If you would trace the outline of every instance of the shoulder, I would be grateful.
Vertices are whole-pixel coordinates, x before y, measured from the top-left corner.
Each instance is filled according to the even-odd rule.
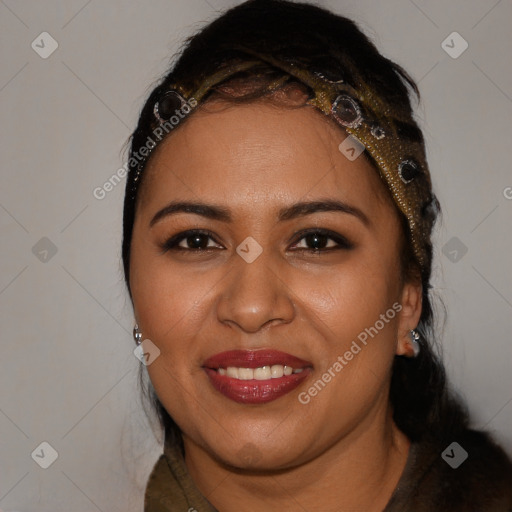
[[[434,501],[432,510],[456,511],[469,510],[480,510],[488,512],[512,512],[512,463],[501,447],[497,445],[490,435],[481,431],[466,429],[452,436],[450,441],[429,440],[419,447],[419,455],[426,465],[418,469],[419,487],[425,496],[431,496]]]

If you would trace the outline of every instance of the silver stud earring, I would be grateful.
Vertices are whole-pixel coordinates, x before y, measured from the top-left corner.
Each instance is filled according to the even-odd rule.
[[[419,345],[420,336],[418,332],[414,329],[413,328],[410,332],[411,344],[413,351],[413,357],[417,357],[420,351],[420,343]]]
[[[139,329],[138,324],[135,324],[133,330],[133,337],[137,345],[140,345],[142,342],[142,334]]]

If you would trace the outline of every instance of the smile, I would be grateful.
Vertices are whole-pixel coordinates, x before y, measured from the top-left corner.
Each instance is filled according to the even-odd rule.
[[[295,389],[310,373],[312,369],[311,363],[282,352],[273,350],[237,350],[220,353],[205,361],[203,367],[213,387],[224,396],[236,402],[246,404],[263,404],[277,399]]]

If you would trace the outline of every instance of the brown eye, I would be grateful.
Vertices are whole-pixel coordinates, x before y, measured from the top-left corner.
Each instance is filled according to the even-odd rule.
[[[172,237],[163,244],[162,248],[164,251],[173,250],[192,251],[196,252],[209,250],[218,248],[220,247],[209,245],[209,240],[213,240],[218,245],[213,238],[211,232],[200,230],[188,230]]]
[[[343,249],[352,249],[353,246],[346,238],[339,234],[328,230],[317,229],[301,232],[298,242],[302,241],[305,245],[297,248],[297,241],[294,245],[294,250],[308,250],[312,252],[320,252]]]

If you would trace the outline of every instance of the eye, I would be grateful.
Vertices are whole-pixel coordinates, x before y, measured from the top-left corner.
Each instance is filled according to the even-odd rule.
[[[306,230],[299,233],[300,237],[298,241],[302,241],[305,245],[298,247],[296,242],[294,246],[294,250],[308,250],[315,253],[343,249],[349,250],[353,248],[353,245],[343,236],[330,230],[320,229],[314,229],[310,230]]]
[[[344,236],[326,229],[311,229],[300,232],[296,243],[292,246],[293,250],[308,251],[315,253],[344,249],[348,250],[354,247]],[[175,235],[167,240],[162,246],[162,250],[165,252],[169,250],[194,252],[209,251],[216,249],[222,249],[223,247],[215,241],[211,232],[203,230],[188,230]],[[304,246],[300,247],[297,242],[303,242]],[[211,245],[208,243],[211,239],[215,243]]]
[[[184,251],[191,251],[195,252],[204,251],[209,251],[213,249],[220,248],[216,241],[217,246],[212,245],[208,245],[209,239],[215,241],[209,231],[201,230],[188,230],[175,235],[167,240],[162,246],[163,251],[165,252],[169,250]]]

